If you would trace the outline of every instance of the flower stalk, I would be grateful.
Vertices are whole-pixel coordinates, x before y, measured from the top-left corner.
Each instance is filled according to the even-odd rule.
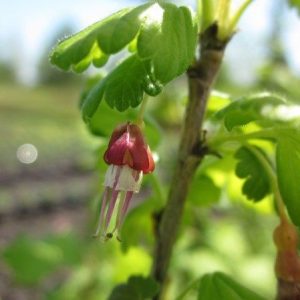
[[[140,109],[139,109],[136,121],[136,123],[142,130],[144,127],[144,116],[146,108],[148,101],[149,98],[146,96],[141,103]]]

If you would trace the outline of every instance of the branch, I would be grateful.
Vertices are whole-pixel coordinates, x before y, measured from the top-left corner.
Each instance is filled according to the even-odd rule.
[[[156,220],[158,221],[156,234],[157,236],[153,268],[153,277],[161,284],[161,293],[154,298],[156,300],[163,299],[168,268],[173,248],[181,221],[185,200],[187,196],[189,186],[197,169],[203,158],[207,153],[207,148],[201,135],[207,102],[212,85],[220,67],[226,45],[228,41],[220,41],[217,37],[218,29],[215,24],[206,29],[204,33],[200,35],[200,53],[199,58],[191,68],[187,71],[189,88],[189,101],[186,110],[185,119],[178,154],[178,158],[171,185],[166,206],[163,211],[162,215]]]

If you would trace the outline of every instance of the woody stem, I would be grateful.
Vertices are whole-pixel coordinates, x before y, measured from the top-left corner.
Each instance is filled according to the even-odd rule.
[[[214,24],[206,29],[201,35],[199,40],[200,46],[199,58],[195,61],[194,65],[190,67],[187,73],[189,90],[189,99],[185,114],[185,118],[180,141],[176,166],[170,188],[166,205],[162,213],[157,215],[156,246],[155,248],[153,268],[152,272],[155,279],[160,283],[161,287],[159,294],[152,299],[157,300],[163,300],[167,279],[167,272],[183,212],[185,200],[187,196],[189,187],[198,166],[207,152],[205,142],[201,136],[202,128],[208,99],[210,91],[220,67],[227,41],[218,39],[218,27]]]

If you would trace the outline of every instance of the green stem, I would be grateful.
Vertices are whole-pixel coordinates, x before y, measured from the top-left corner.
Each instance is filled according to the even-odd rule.
[[[242,142],[246,141],[250,139],[272,139],[276,138],[276,133],[271,129],[264,129],[266,130],[262,130],[250,133],[244,134],[230,134],[216,137],[207,142],[210,148],[216,148],[223,144],[227,142],[234,142],[232,141]]]
[[[139,125],[142,129],[144,126],[144,116],[146,108],[146,107],[148,100],[149,97],[146,96],[141,103],[141,104],[137,117],[136,121],[137,125]]]
[[[215,12],[214,1],[212,0],[198,0],[198,9],[199,17],[201,21],[201,30],[202,32],[214,22],[215,16]]]
[[[268,161],[262,153],[254,147],[248,144],[245,144],[246,148],[253,154],[255,155],[262,165],[267,174],[268,175],[272,190],[273,190],[274,196],[276,202],[280,217],[282,220],[286,220],[287,218],[285,207],[279,188],[276,174]]]
[[[228,31],[226,31],[230,34],[234,31],[237,24],[239,20],[243,14],[246,9],[250,4],[253,0],[246,0],[239,8],[232,18],[231,19],[228,26]]]
[[[217,12],[218,32],[218,37],[220,40],[224,40],[228,37],[227,33],[228,33],[227,27],[228,29],[229,12],[230,8],[231,0],[219,0],[217,8]]]

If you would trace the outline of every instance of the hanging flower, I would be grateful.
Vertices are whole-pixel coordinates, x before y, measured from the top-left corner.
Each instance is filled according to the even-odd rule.
[[[143,175],[152,172],[155,167],[151,151],[144,139],[143,135],[139,126],[131,123],[119,125],[114,131],[110,139],[108,147],[104,155],[104,160],[109,166],[105,176],[105,181],[104,183],[105,189],[103,194],[98,227],[95,236],[101,235],[106,239],[111,238],[116,230],[119,232],[124,220],[126,214],[134,193],[139,193]],[[115,226],[112,232],[107,233],[112,216],[116,206],[118,206]]]

